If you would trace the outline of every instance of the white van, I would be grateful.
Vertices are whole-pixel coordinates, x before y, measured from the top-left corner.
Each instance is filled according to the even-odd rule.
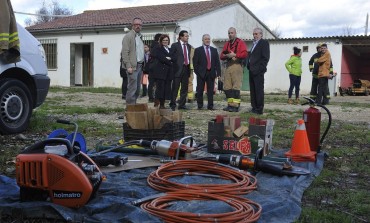
[[[0,60],[0,134],[9,134],[20,133],[27,129],[33,109],[41,105],[44,101],[48,92],[50,83],[50,79],[48,76],[45,53],[43,48],[39,41],[35,38],[24,28],[18,24],[18,34],[20,41],[20,47],[21,61],[19,62],[7,64]]]

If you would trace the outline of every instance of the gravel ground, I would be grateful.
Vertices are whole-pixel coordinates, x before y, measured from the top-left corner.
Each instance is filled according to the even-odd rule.
[[[58,100],[60,106],[78,106],[112,108],[116,108],[122,106],[122,112],[107,114],[94,114],[59,117],[54,117],[55,119],[62,118],[72,120],[76,118],[88,120],[97,120],[104,125],[112,125],[112,128],[121,128],[122,124],[126,120],[118,118],[123,115],[123,109],[125,105],[119,94],[109,94],[81,92],[76,94],[60,92],[49,92],[48,99]],[[370,96],[347,96],[343,97],[340,96],[331,98],[331,104],[327,106],[331,112],[333,120],[339,120],[353,122],[366,122],[370,124]],[[186,104],[190,110],[183,111],[183,119],[187,123],[198,123],[196,124],[186,124],[185,135],[191,134],[195,139],[204,143],[207,139],[207,133],[208,121],[216,116],[216,114],[225,113],[222,109],[226,103],[222,101],[215,101],[215,111],[202,110],[198,111],[196,102]],[[30,133],[26,132],[22,134],[6,136],[0,136],[0,141],[3,145],[12,146],[17,145],[20,147],[34,142],[46,137],[47,133]],[[265,103],[265,118],[269,116],[268,111],[274,110],[299,111],[303,111],[308,106],[290,105],[283,103],[275,102],[277,103]],[[118,140],[119,136],[112,136],[111,139],[92,138],[86,137],[87,147],[92,148],[100,141],[111,141]],[[231,114],[235,115],[246,112],[250,109],[249,102],[245,103],[243,98],[240,112]],[[361,103],[369,105],[368,107],[360,107],[341,106],[341,103],[348,103],[350,102]],[[148,97],[138,99],[138,103],[147,103]],[[287,96],[279,95],[273,95],[274,98],[279,97],[284,98]],[[323,119],[327,119],[327,115],[322,115]]]

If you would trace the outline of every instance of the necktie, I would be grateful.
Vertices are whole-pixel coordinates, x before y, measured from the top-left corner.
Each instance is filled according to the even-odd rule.
[[[257,44],[257,42],[255,41],[253,41],[253,45],[251,51],[252,53],[254,49]]]
[[[210,70],[211,68],[211,63],[210,59],[209,46],[206,46],[206,50],[207,64],[207,70]]]
[[[188,59],[187,49],[186,44],[183,44],[184,59],[184,64],[187,65],[189,64]]]

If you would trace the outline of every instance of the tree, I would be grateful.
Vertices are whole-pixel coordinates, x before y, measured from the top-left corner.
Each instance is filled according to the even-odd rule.
[[[342,30],[342,35],[347,36],[352,36],[354,33],[353,29],[351,25],[347,25],[343,27]]]
[[[50,3],[50,0],[44,0],[42,4],[42,7],[37,10],[36,11],[36,18],[33,20],[29,18],[25,19],[25,23],[27,26],[40,24],[48,22],[53,21],[60,18],[60,15],[72,15],[73,11],[67,7],[66,6],[62,6],[59,4],[57,0],[52,0]]]
[[[282,31],[280,29],[280,25],[278,24],[279,25],[275,25],[271,30],[272,33],[278,38],[280,38],[282,35]]]

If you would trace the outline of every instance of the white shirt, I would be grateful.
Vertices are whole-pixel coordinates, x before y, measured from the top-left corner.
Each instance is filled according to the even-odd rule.
[[[136,33],[135,40],[136,50],[137,62],[143,62],[144,60],[144,45],[140,37],[141,37],[140,33]]]

